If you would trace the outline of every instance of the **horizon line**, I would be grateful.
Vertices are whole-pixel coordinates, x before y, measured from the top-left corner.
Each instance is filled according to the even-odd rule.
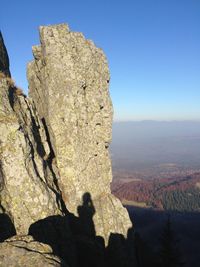
[[[135,119],[136,120],[132,119],[130,119],[124,120],[126,119],[120,120],[115,119],[114,118],[113,123],[130,122],[195,122],[200,123],[200,119],[173,119],[169,120],[163,119],[160,120],[156,119],[143,119],[139,120]]]

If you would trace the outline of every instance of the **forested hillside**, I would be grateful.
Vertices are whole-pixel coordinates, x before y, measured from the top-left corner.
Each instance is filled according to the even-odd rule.
[[[122,200],[122,203],[135,206],[150,207],[167,210],[186,211],[200,211],[200,172],[192,175],[183,177],[176,178],[156,179],[136,179],[132,181],[127,182],[122,179],[116,180],[113,181],[112,188],[113,193]]]

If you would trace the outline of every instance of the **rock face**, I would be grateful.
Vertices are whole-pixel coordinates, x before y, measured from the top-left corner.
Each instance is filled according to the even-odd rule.
[[[77,214],[77,208],[82,202],[82,198],[85,193],[89,192],[93,201],[95,209],[94,220],[97,235],[103,236],[107,242],[111,232],[116,232],[126,235],[128,228],[131,227],[127,212],[116,198],[110,194],[110,183],[112,179],[111,164],[108,148],[111,140],[112,118],[113,111],[108,89],[110,76],[107,61],[101,49],[97,48],[92,41],[86,40],[81,33],[70,32],[68,27],[64,24],[54,26],[40,27],[40,35],[41,45],[33,47],[33,54],[35,60],[28,65],[28,75],[30,95],[34,102],[39,113],[40,119],[44,121],[48,129],[57,167],[59,171],[59,185],[62,192],[65,203],[70,212]]]
[[[50,245],[53,253],[61,258],[71,267],[108,266],[128,266],[125,253],[127,232],[131,225],[127,212],[118,199],[111,194],[110,185],[112,178],[111,163],[108,150],[111,139],[112,117],[112,106],[108,89],[110,79],[107,61],[101,49],[96,48],[93,42],[86,40],[81,33],[70,32],[66,24],[52,26],[40,27],[40,35],[41,45],[33,47],[34,61],[28,64],[29,96],[27,98],[10,77],[9,62],[2,36],[0,35],[0,178],[0,243],[0,266],[65,266],[63,262],[53,257],[47,256],[49,249],[43,243]],[[10,261],[5,261],[4,253],[10,257]],[[36,242],[23,235],[32,235]],[[19,235],[13,239],[5,241],[8,237]],[[47,249],[44,256],[39,249]],[[16,265],[12,262],[17,258]]]
[[[111,137],[112,107],[108,91],[109,73],[105,57],[101,51],[95,47],[93,43],[85,40],[82,34],[70,32],[65,24],[52,27],[40,27],[41,47],[33,47],[33,53],[36,60],[28,65],[28,78],[29,82],[30,96],[34,101],[39,112],[40,118],[45,120],[49,133],[60,175],[60,182],[65,202],[69,210],[76,214],[77,206],[81,204],[82,195],[86,192],[90,192],[92,196],[93,200],[105,193],[110,193],[109,185],[112,177],[111,172],[111,166],[108,153],[108,147]]]
[[[57,257],[52,255],[52,250],[49,245],[42,244],[33,240],[32,236],[15,236],[7,240],[3,243],[0,243],[0,267],[15,266],[25,267],[29,266],[38,267],[42,266],[49,267],[58,267],[60,266],[67,267],[67,265]]]
[[[44,154],[50,151],[42,122],[38,120],[37,114],[31,101],[22,95],[15,95],[15,88],[10,86],[9,82],[5,77],[0,80],[0,99],[2,100],[0,108],[0,145],[1,181],[1,188],[0,197],[2,210],[6,212],[12,219],[18,234],[26,234],[31,224],[40,219],[55,214],[62,214],[59,208],[58,197],[59,193],[53,183],[53,172],[51,167],[48,162],[44,160]]]

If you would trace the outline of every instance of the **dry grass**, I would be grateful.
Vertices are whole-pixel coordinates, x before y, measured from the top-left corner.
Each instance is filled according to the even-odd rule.
[[[6,77],[6,80],[9,86],[13,88],[15,87],[15,83],[13,79],[9,77]]]
[[[21,88],[17,87],[15,87],[15,94],[19,96],[22,95],[24,95],[23,90]]]
[[[0,79],[6,79],[7,83],[10,87],[15,87],[15,83],[13,79],[10,77],[8,75],[7,77],[5,73],[1,72],[0,73]]]
[[[0,79],[2,79],[6,78],[6,75],[2,72],[0,72]]]
[[[0,79],[6,79],[7,83],[9,87],[10,88],[12,89],[15,95],[20,96],[24,96],[23,90],[17,86],[15,84],[14,80],[10,77],[6,76],[3,72],[0,72]]]

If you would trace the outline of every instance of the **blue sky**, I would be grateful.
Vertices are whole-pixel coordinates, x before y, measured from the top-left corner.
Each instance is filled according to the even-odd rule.
[[[200,120],[200,0],[92,0],[31,0],[27,1],[21,0],[16,1],[6,0],[1,5],[0,25],[9,54],[12,74],[17,84],[27,92],[26,65],[32,58],[31,46],[39,43],[38,30],[39,25],[45,25],[65,22],[69,24],[71,30],[83,32],[87,39],[91,39],[104,50],[108,59],[111,73],[111,83],[110,90],[115,112],[114,120]]]

